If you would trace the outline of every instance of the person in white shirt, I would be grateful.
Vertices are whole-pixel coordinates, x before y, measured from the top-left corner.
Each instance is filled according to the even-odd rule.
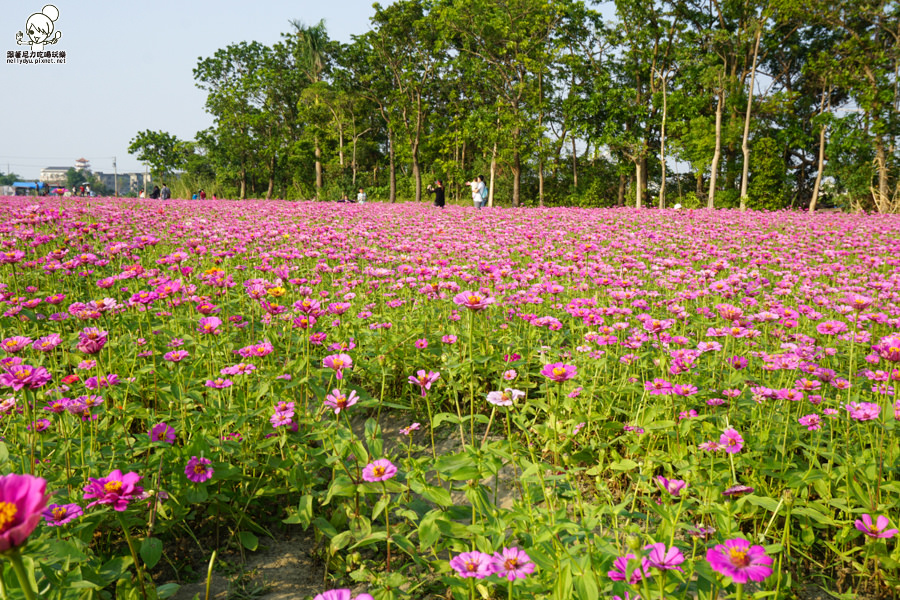
[[[367,196],[363,188],[359,188],[359,193],[357,194],[356,201],[359,204],[364,204],[367,200]]]

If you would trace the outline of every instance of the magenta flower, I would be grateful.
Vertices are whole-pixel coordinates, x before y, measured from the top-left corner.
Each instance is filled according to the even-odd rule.
[[[343,369],[352,369],[353,365],[352,358],[346,354],[341,353],[339,354],[326,356],[323,362],[323,367],[335,370],[337,379],[340,380],[343,378]]]
[[[408,380],[410,383],[419,385],[420,387],[422,397],[425,397],[428,390],[430,390],[432,384],[436,382],[440,377],[440,373],[430,371],[426,372],[425,370],[420,369],[415,376],[409,376]]]
[[[624,556],[616,558],[613,564],[613,569],[606,574],[614,581],[625,581],[632,585],[636,585],[645,577],[650,577],[649,569],[650,565],[647,558],[642,558],[639,565],[628,576],[628,570],[629,562],[638,558],[633,553],[629,553]]]
[[[861,519],[856,520],[854,524],[856,528],[870,538],[892,538],[898,533],[898,529],[885,529],[889,524],[889,520],[887,516],[881,515],[877,516],[875,524],[872,521],[872,516],[869,514],[863,514]]]
[[[357,403],[358,399],[355,390],[351,390],[350,394],[348,395],[343,394],[339,389],[335,389],[327,396],[323,404],[333,409],[336,415],[342,411]]]
[[[233,385],[233,381],[229,379],[219,377],[213,380],[207,380],[204,386],[217,389],[224,389],[229,387]]]
[[[540,372],[541,374],[555,382],[561,383],[573,378],[577,375],[577,370],[575,366],[559,363],[552,363],[544,366]]]
[[[727,453],[733,454],[739,452],[743,447],[744,441],[739,432],[732,428],[728,428],[721,434],[719,442],[724,448]]]
[[[96,499],[87,505],[87,509],[98,504],[109,505],[115,510],[120,512],[126,510],[130,501],[143,493],[143,488],[137,484],[142,477],[134,472],[124,474],[118,469],[111,472],[107,477],[99,478],[89,478],[89,483],[84,488],[84,499]]]
[[[221,332],[217,329],[221,326],[222,322],[218,317],[212,316],[204,317],[199,320],[197,331],[202,335],[217,335]]]
[[[680,492],[689,486],[686,481],[674,479],[670,480],[662,476],[658,476],[656,479],[659,484],[662,488],[664,490],[674,497],[680,497]]]
[[[422,339],[417,339],[414,344],[417,349],[424,349],[428,347],[428,343],[427,338],[420,338]]]
[[[115,374],[108,374],[106,375],[97,377],[95,376],[87,379],[84,383],[85,387],[92,390],[113,386],[119,383],[119,377]]]
[[[462,291],[454,297],[453,302],[458,305],[465,307],[476,312],[482,311],[490,305],[495,303],[495,299],[492,297],[469,291]]]
[[[821,417],[815,413],[811,413],[813,414],[806,415],[798,419],[799,424],[806,426],[809,431],[817,430],[821,428]]]
[[[740,484],[736,484],[726,489],[722,492],[724,496],[729,497],[735,497],[740,496],[745,494],[749,494],[754,492],[754,488],[746,485]]]
[[[104,347],[108,339],[108,332],[102,331],[95,327],[89,327],[79,333],[79,341],[75,348],[86,354],[96,354]]]
[[[347,589],[334,589],[318,594],[314,598],[314,600],[373,600],[372,596],[366,593],[360,594],[354,597],[351,597],[351,590]]]
[[[366,466],[363,471],[363,480],[369,482],[382,482],[392,478],[397,474],[397,468],[387,459],[378,459]]]
[[[151,442],[163,442],[173,444],[176,436],[174,428],[171,427],[164,422],[161,422],[150,429],[149,435]]]
[[[852,419],[859,421],[868,421],[877,419],[881,411],[881,407],[877,403],[859,402],[854,401],[847,404],[845,407]]]
[[[63,341],[60,335],[55,333],[36,339],[32,345],[33,349],[43,352],[50,352],[60,345]]]
[[[891,362],[900,362],[900,335],[894,334],[890,336],[882,338],[878,344],[871,346],[878,354],[882,358]]]
[[[211,461],[209,458],[192,456],[185,468],[185,474],[189,480],[195,483],[201,483],[207,481],[213,477],[214,470],[211,466]]]
[[[496,406],[512,406],[516,400],[525,397],[525,392],[515,389],[507,388],[503,391],[492,391],[487,394],[487,401]]]
[[[166,361],[175,362],[179,362],[189,357],[191,355],[185,350],[176,350],[165,353],[163,357]]]
[[[491,575],[493,570],[493,559],[491,555],[480,552],[475,551],[459,554],[450,561],[450,566],[457,571],[460,577],[483,579]]]
[[[524,579],[535,570],[535,565],[524,551],[520,550],[516,547],[510,548],[503,548],[499,553],[495,553],[492,558],[492,563],[493,573],[510,581],[517,579]]]
[[[660,542],[648,545],[643,548],[650,551],[646,558],[651,567],[662,570],[674,570],[683,571],[679,565],[684,562],[685,558],[680,550],[674,546],[667,549],[665,544]]]
[[[30,338],[22,336],[12,336],[14,337],[7,338],[0,342],[0,347],[6,352],[10,354],[14,354],[19,352],[32,344],[32,340]]]
[[[70,522],[83,514],[83,509],[77,504],[72,503],[64,505],[51,504],[42,512],[45,522],[48,526],[60,526]]]
[[[14,364],[7,366],[5,372],[0,373],[0,386],[11,387],[14,391],[18,391],[24,388],[32,389],[38,389],[53,379],[50,374],[44,367],[37,367],[21,364]]]
[[[758,545],[752,545],[746,540],[737,538],[729,540],[712,548],[707,551],[706,559],[714,570],[724,576],[732,578],[733,582],[739,584],[744,584],[748,581],[760,582],[769,577],[773,571],[769,566],[774,560],[767,555],[763,547]]]
[[[420,423],[415,422],[407,427],[400,429],[400,434],[409,436],[412,432],[420,429]]]
[[[41,478],[26,474],[9,474],[0,477],[0,553],[4,553],[12,549],[23,545],[36,527],[40,520],[48,499],[46,492],[46,481]]]

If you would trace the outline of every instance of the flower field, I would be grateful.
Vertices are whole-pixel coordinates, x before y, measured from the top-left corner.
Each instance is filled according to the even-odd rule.
[[[208,562],[214,551],[254,550],[290,527],[314,533],[328,577],[316,599],[448,598],[649,599],[792,598],[820,589],[840,598],[896,598],[900,582],[900,400],[900,217],[709,211],[435,209],[424,205],[44,200],[0,199],[0,581],[2,598],[167,598],[179,587],[165,581],[176,546],[190,546]]]

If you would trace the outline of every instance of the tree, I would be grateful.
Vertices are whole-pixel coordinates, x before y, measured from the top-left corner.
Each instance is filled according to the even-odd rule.
[[[186,163],[186,156],[184,143],[175,136],[163,131],[156,131],[147,130],[139,132],[132,140],[127,151],[149,165],[152,174],[155,179],[162,178],[184,167]]]

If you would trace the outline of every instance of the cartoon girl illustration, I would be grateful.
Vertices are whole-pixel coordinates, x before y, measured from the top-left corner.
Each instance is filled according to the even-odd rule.
[[[22,31],[16,33],[17,45],[31,45],[32,52],[42,51],[45,45],[49,45],[57,43],[61,36],[61,32],[57,31],[54,35],[54,23],[59,17],[59,10],[53,5],[45,5],[40,13],[33,14],[26,20],[26,29],[29,40],[25,41]]]

